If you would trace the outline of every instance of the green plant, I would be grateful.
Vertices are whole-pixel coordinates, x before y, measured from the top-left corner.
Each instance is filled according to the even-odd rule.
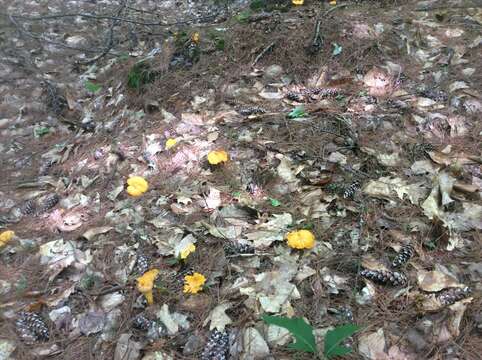
[[[152,71],[149,64],[143,61],[135,64],[130,70],[128,74],[128,80],[127,84],[129,88],[133,89],[140,90],[142,86],[153,82],[156,76],[156,72]]]
[[[290,332],[295,339],[294,343],[287,346],[291,349],[316,354],[317,358],[322,358],[317,349],[316,342],[313,332],[313,327],[302,318],[289,318],[281,316],[271,316],[265,315],[261,318],[267,323],[285,328]],[[354,324],[348,324],[336,327],[325,334],[324,341],[324,346],[323,357],[329,359],[333,357],[345,355],[351,352],[351,348],[341,345],[342,342],[360,329],[360,327]]]
[[[264,0],[253,0],[252,2],[251,0],[250,6],[249,6],[251,10],[256,11],[263,9],[265,6],[266,8],[266,1]]]
[[[313,330],[312,326],[305,322],[305,320],[301,318],[290,318],[279,316],[270,316],[264,315],[263,319],[266,323],[276,325],[287,329],[292,334],[295,339],[294,343],[287,345],[291,349],[313,353],[317,353],[316,343],[315,338],[313,334]]]
[[[34,130],[34,136],[38,138],[43,136],[49,134],[50,130],[50,128],[48,127],[39,127]]]
[[[225,42],[224,35],[221,31],[213,30],[208,33],[208,36],[213,42],[216,50],[223,51],[225,48]]]
[[[344,340],[352,335],[360,329],[360,327],[354,324],[348,324],[339,326],[334,329],[327,332],[324,339],[324,356],[329,359],[335,356],[340,356],[345,355],[351,352],[352,350],[351,348],[341,345],[340,345]]]
[[[102,88],[102,86],[89,81],[86,81],[84,85],[87,91],[92,92],[90,93],[95,93],[99,92]]]
[[[269,200],[271,204],[271,206],[276,207],[280,206],[281,204],[282,203],[278,200],[273,198],[269,198]]]
[[[304,106],[299,106],[295,108],[288,114],[289,119],[290,118],[293,119],[305,117],[307,115],[303,107]]]
[[[244,10],[239,13],[235,16],[235,18],[238,22],[243,23],[247,22],[247,21],[252,14],[252,11],[248,9],[249,10]]]

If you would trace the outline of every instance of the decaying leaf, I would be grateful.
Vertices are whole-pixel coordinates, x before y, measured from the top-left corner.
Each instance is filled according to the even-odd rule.
[[[220,304],[215,307],[211,312],[204,322],[204,326],[205,325],[210,322],[210,330],[216,329],[219,331],[223,332],[226,326],[232,323],[232,320],[225,314],[226,310],[230,308],[233,304],[229,302],[228,303]]]
[[[460,283],[453,277],[441,272],[436,270],[432,271],[427,271],[419,270],[417,276],[417,281],[419,286],[422,290],[430,292],[434,292],[442,290],[451,287],[463,287],[466,286]]]
[[[159,319],[165,326],[168,332],[168,334],[173,335],[177,334],[180,329],[184,329],[185,330],[189,328],[190,324],[187,319],[187,316],[176,312],[172,313],[169,312],[169,308],[167,304],[164,304],[161,308],[157,315]]]
[[[110,226],[104,226],[100,227],[92,228],[86,231],[82,236],[84,238],[90,241],[91,240],[97,235],[106,233],[112,230],[114,228]]]
[[[386,351],[386,343],[384,331],[381,327],[376,332],[360,335],[358,342],[358,349],[360,354],[364,359],[371,360],[389,360],[389,358],[385,351]]]
[[[426,192],[424,185],[420,183],[416,184],[407,184],[407,182],[400,178],[382,177],[377,180],[370,180],[363,189],[363,192],[371,196],[384,198],[388,199],[396,195],[399,199],[403,199],[406,194],[411,203],[418,205],[419,200],[425,196]]]
[[[256,231],[248,233],[245,235],[248,240],[253,241],[254,247],[258,248],[262,248],[270,246],[274,241],[282,241],[284,237],[287,227],[292,224],[293,220],[292,215],[288,213],[281,214],[275,214],[265,223],[260,224],[256,227]]]

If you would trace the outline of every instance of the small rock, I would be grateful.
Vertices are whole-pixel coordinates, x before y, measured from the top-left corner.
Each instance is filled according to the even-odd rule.
[[[71,311],[70,307],[66,306],[63,306],[63,307],[50,311],[49,316],[50,320],[54,323],[55,323],[56,327],[60,329],[61,328],[69,323],[71,318]]]
[[[269,66],[265,69],[264,76],[265,80],[266,80],[270,81],[279,79],[283,72],[283,68],[280,66],[275,64]]]
[[[334,152],[330,154],[328,158],[328,161],[334,163],[338,163],[342,165],[345,165],[347,162],[347,157],[344,155],[338,152]]]
[[[87,42],[87,41],[84,37],[77,35],[73,35],[75,36],[70,36],[65,39],[66,43],[71,46],[85,45]]]

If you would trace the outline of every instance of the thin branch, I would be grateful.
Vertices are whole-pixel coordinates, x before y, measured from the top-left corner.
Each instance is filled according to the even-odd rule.
[[[252,66],[255,66],[260,59],[269,51],[273,48],[276,42],[277,41],[273,41],[273,42],[269,44],[266,48],[264,48],[261,52],[255,59],[252,64]]]
[[[94,63],[102,58],[108,54],[112,49],[114,45],[114,32],[115,26],[119,24],[119,21],[115,20],[113,20],[111,25],[109,29],[109,34],[108,41],[103,52],[91,59],[84,61],[80,61],[79,64],[85,65],[89,65]],[[120,16],[126,7],[128,1],[124,0],[119,7],[118,12],[117,10],[116,16]]]
[[[50,15],[41,16],[35,17],[31,17],[20,15],[8,15],[15,18],[24,20],[29,21],[39,21],[71,17],[79,17],[98,20],[112,20],[121,22],[130,23],[146,26],[170,26],[183,25],[192,23],[196,21],[204,21],[212,19],[219,15],[219,12],[204,17],[196,18],[189,19],[171,23],[153,22],[144,22],[122,17],[109,15],[98,15],[83,13],[73,13]]]
[[[15,19],[13,15],[8,15],[9,19],[15,26],[19,32],[26,36],[39,41],[45,42],[45,43],[64,48],[83,52],[90,53],[97,53],[103,49],[93,49],[83,48],[67,45],[64,43],[57,42],[44,37],[39,35],[37,35],[25,30]]]

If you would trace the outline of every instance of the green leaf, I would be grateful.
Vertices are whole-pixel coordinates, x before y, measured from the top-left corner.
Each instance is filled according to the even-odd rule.
[[[327,332],[325,336],[324,343],[324,355],[329,359],[335,356],[339,356],[344,355],[349,353],[353,350],[345,346],[340,346],[340,343],[352,335],[360,329],[360,327],[354,324],[348,324],[339,326],[334,329]]]
[[[317,350],[316,345],[315,338],[313,334],[313,327],[307,323],[305,321],[303,318],[290,318],[279,316],[273,316],[263,315],[263,319],[266,323],[276,325],[287,329],[292,334],[295,339],[295,343],[290,344],[288,347],[292,349],[303,351],[305,352],[316,353]]]
[[[273,198],[269,198],[271,205],[271,206],[276,207],[280,206],[281,204],[282,203],[278,200]]]
[[[86,89],[90,92],[95,93],[99,92],[102,88],[102,86],[89,81],[86,81],[85,84],[84,83]]]
[[[337,43],[333,43],[334,48],[332,54],[333,56],[337,56],[337,55],[341,54],[342,50],[343,50],[342,46],[338,45]]]
[[[41,137],[48,134],[50,132],[50,128],[48,127],[40,127],[35,129],[34,134],[35,137]]]
[[[238,14],[235,17],[238,22],[242,23],[247,22],[247,21],[251,15],[252,14],[251,10],[245,10],[243,11],[242,11]]]
[[[288,117],[292,119],[296,118],[300,118],[306,116],[306,112],[304,110],[303,106],[299,106],[294,109],[288,114]]]
[[[170,266],[178,264],[181,261],[177,258],[173,257],[174,258],[169,258],[165,260],[166,264],[170,265]]]

